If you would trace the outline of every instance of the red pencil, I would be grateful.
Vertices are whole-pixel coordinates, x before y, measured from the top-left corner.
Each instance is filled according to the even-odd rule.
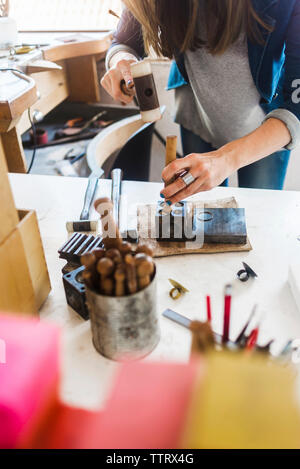
[[[231,303],[232,285],[229,284],[225,286],[224,311],[224,315],[223,330],[222,343],[227,343],[229,339],[230,319]]]
[[[256,346],[259,332],[259,327],[256,327],[251,333],[248,339],[246,346],[246,350],[249,351],[250,351]]]
[[[210,322],[211,322],[212,318],[211,313],[211,309],[210,296],[206,296],[206,300],[207,312],[207,321]]]

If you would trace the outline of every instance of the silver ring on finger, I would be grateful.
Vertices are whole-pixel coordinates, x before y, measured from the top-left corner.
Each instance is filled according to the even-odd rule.
[[[191,185],[196,179],[193,176],[189,171],[187,174],[181,177],[181,178],[185,184],[187,186]]]

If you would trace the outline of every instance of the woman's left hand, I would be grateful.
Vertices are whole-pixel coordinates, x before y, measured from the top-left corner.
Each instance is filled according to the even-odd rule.
[[[164,169],[162,173],[162,177],[164,181],[170,181],[180,170],[187,169],[196,180],[187,187],[185,183],[180,177],[161,191],[161,195],[170,205],[178,202],[196,193],[203,191],[207,191],[221,184],[234,170],[232,160],[226,152],[221,152],[219,150],[208,153],[198,154],[191,154],[183,158],[175,160]]]

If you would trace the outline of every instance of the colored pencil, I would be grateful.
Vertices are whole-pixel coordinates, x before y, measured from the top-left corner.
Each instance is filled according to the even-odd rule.
[[[211,311],[211,306],[210,297],[208,294],[206,297],[207,314],[207,322],[211,322],[212,318]]]
[[[258,336],[259,332],[259,327],[256,327],[251,333],[248,339],[246,346],[246,350],[249,351],[253,350],[257,343]]]
[[[230,322],[231,304],[232,286],[232,285],[229,284],[225,286],[224,309],[223,331],[222,341],[224,344],[228,342],[229,338]]]
[[[243,328],[235,341],[236,344],[240,344],[244,338],[249,325],[253,318],[257,309],[257,305],[256,304],[253,308],[248,320]]]

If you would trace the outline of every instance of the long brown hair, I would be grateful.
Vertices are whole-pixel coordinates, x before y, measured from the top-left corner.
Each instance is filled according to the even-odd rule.
[[[262,44],[264,40],[261,28],[271,32],[270,26],[264,23],[254,9],[251,0],[205,0],[205,20],[207,28],[207,39],[205,43],[201,40],[196,31],[199,6],[199,0],[124,0],[125,4],[141,24],[143,28],[144,40],[147,50],[152,49],[157,55],[172,58],[179,52],[184,52],[188,50],[194,50],[205,45],[212,54],[222,54],[235,42],[244,30],[250,40]]]

